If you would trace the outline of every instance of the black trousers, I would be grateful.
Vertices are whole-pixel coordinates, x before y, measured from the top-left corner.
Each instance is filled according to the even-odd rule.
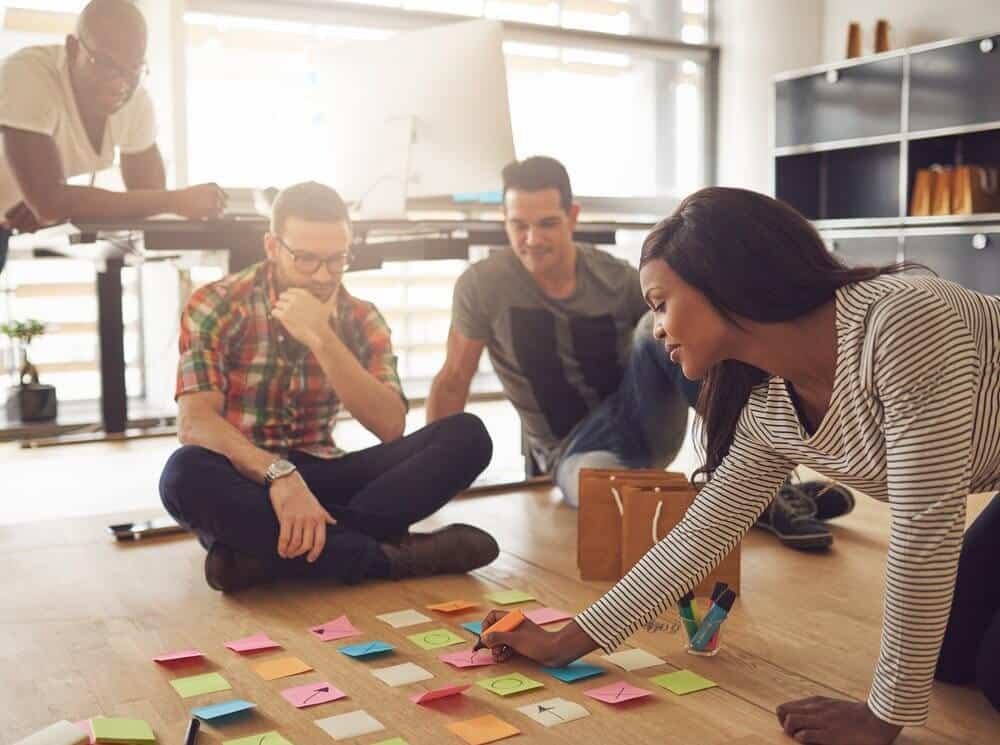
[[[980,688],[996,710],[1000,711],[1000,583],[996,576],[1000,563],[1000,495],[995,495],[990,503],[968,529],[963,540],[952,607],[935,675],[939,681],[957,684],[973,684]]]
[[[11,231],[8,229],[0,227],[0,272],[1,274],[6,264],[9,247],[9,242],[11,235]]]
[[[265,487],[243,477],[225,457],[198,446],[185,446],[171,454],[160,479],[160,497],[168,512],[180,523],[197,534],[207,548],[217,541],[244,554],[272,564],[278,576],[327,578],[349,583],[388,576],[388,562],[378,545],[379,541],[405,534],[410,526],[437,511],[457,493],[469,486],[488,464],[492,456],[492,442],[482,422],[472,414],[463,413],[437,421],[404,438],[332,459],[322,459],[300,452],[291,452],[287,458],[296,464],[306,484],[338,524],[327,528],[327,542],[318,560],[310,565],[303,557],[285,560],[276,555],[280,526]]]

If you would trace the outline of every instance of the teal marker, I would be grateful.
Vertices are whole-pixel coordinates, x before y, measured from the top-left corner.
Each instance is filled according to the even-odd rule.
[[[698,629],[698,624],[692,607],[692,603],[694,599],[693,593],[689,590],[678,602],[678,610],[690,642]]]
[[[697,631],[691,639],[691,648],[697,651],[704,651],[726,618],[735,600],[736,596],[732,590],[725,590],[706,614]]]

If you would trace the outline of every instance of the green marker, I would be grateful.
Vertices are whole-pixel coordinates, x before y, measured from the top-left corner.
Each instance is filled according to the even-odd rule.
[[[688,591],[678,602],[678,610],[684,625],[687,634],[690,641],[697,631],[699,625],[694,612],[692,605],[694,597],[692,592]]]

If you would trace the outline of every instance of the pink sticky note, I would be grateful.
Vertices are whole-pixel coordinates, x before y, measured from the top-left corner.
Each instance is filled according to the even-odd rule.
[[[361,635],[361,631],[354,627],[345,615],[313,627],[309,631],[324,641],[331,641],[349,637]]]
[[[538,625],[543,625],[566,620],[572,618],[572,615],[564,611],[552,608],[542,608],[525,612],[525,617]]]
[[[280,649],[281,645],[270,639],[266,633],[260,633],[241,639],[232,641],[225,643],[226,647],[236,652],[243,654],[251,653],[271,649]]]
[[[471,686],[468,684],[464,684],[445,687],[413,695],[409,698],[413,703],[422,704],[448,697],[460,694]]]
[[[623,682],[617,682],[600,687],[584,691],[585,695],[600,701],[610,704],[619,704],[627,701],[645,697],[651,695],[651,691],[639,688]]]
[[[192,649],[162,654],[153,658],[155,662],[165,665],[183,664],[192,662],[200,659],[204,657],[203,653],[197,650]]]
[[[289,688],[280,692],[283,697],[298,708],[303,708],[333,701],[346,697],[345,693],[335,687],[328,682],[320,682]]]
[[[465,668],[492,665],[496,664],[489,649],[481,649],[475,652],[470,650],[447,653],[439,656],[439,659],[457,668]]]

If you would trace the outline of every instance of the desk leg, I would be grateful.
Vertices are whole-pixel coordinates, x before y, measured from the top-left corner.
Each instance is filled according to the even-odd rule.
[[[125,433],[127,418],[127,403],[123,333],[122,280],[123,259],[115,257],[107,259],[103,270],[97,273],[98,317],[100,352],[100,370],[103,428],[107,435],[116,435]]]

